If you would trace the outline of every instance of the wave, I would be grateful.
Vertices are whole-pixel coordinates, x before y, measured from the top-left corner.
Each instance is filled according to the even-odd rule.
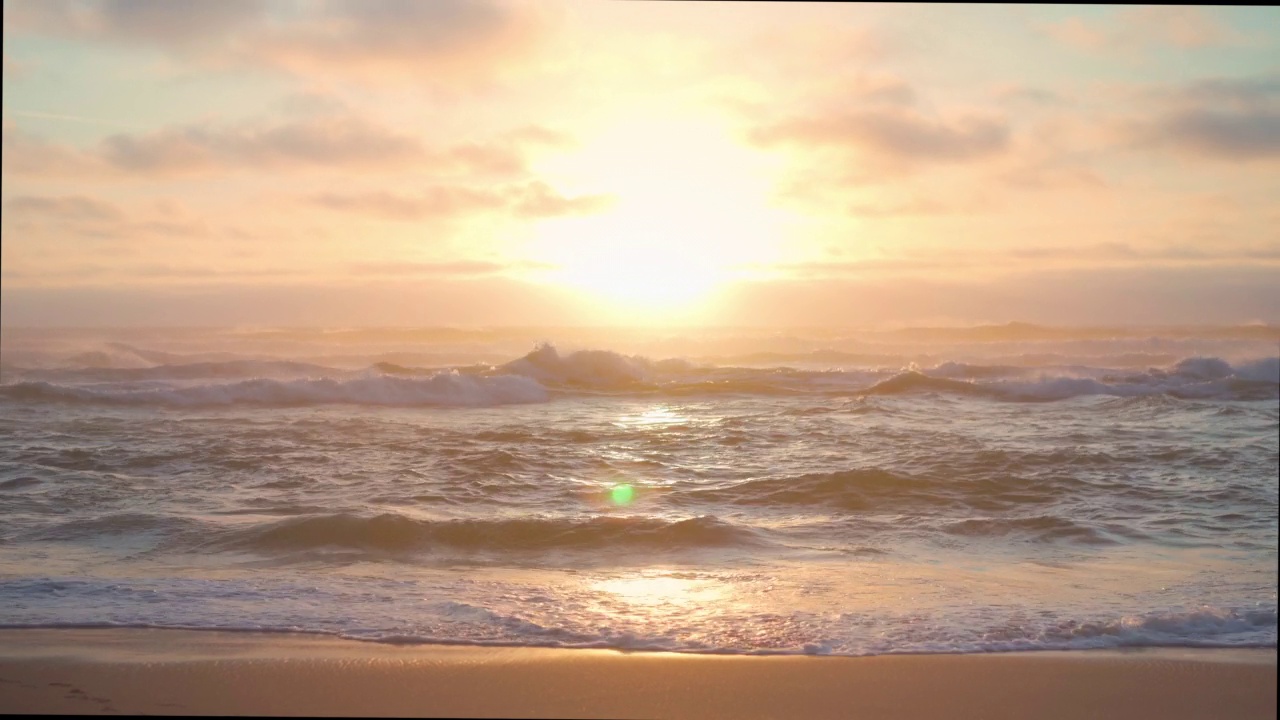
[[[934,503],[945,503],[951,501],[939,492],[943,489],[941,485],[929,479],[872,468],[826,473],[813,473],[800,476],[753,479],[730,486],[681,491],[676,497],[694,501],[755,506],[819,505],[849,510],[866,510],[883,501],[908,502],[915,500]]]
[[[1217,638],[1275,628],[1277,623],[1276,610],[1260,609],[1240,611],[1203,607],[1192,611],[1154,613],[1138,616],[1130,616],[1104,621],[1067,621],[1045,631],[1036,639],[1049,643],[1067,641],[1071,647],[1144,646],[1213,646],[1219,644],[1230,646],[1244,643],[1213,643]],[[1274,640],[1261,646],[1274,646]]]
[[[693,549],[761,544],[757,531],[705,516],[676,521],[637,517],[599,517],[583,520],[541,518],[426,520],[386,513],[370,517],[342,513],[293,518],[235,532],[213,543],[217,548],[268,552],[338,548],[384,552],[430,551],[436,548],[467,551],[533,552],[556,550],[597,550],[624,548]]]
[[[533,378],[547,384],[570,387],[607,388],[614,389],[650,385],[652,379],[657,373],[684,370],[692,366],[681,360],[652,361],[640,356],[629,356],[606,350],[581,350],[562,356],[553,345],[544,342],[523,357],[500,367],[502,371]]]
[[[1233,368],[1232,375],[1236,378],[1247,381],[1253,381],[1280,384],[1280,357],[1271,357],[1241,364]]]
[[[1065,452],[1058,455],[1011,454],[996,450],[974,460],[977,473],[950,463],[945,470],[916,475],[871,468],[752,479],[726,486],[675,491],[669,496],[673,502],[699,506],[706,504],[792,512],[800,506],[841,511],[836,515],[859,518],[856,532],[868,529],[872,518],[867,513],[893,513],[920,532],[1025,539],[1043,542],[1112,544],[1111,536],[1086,524],[1054,516],[974,518],[952,521],[957,515],[1015,513],[1037,508],[1042,510],[1085,492],[1082,486],[1099,485],[1074,478],[1043,477],[1043,467],[1096,461],[1079,453]],[[1127,484],[1115,490],[1145,497],[1149,490]],[[1096,462],[1110,462],[1099,457]]]
[[[1097,369],[1076,368],[1074,374],[1053,376],[1045,373],[1034,379],[1001,377],[1000,369],[947,364],[925,371],[911,369],[875,384],[860,394],[866,395],[900,395],[930,393],[980,396],[992,399],[1015,401],[1053,401],[1085,396],[1133,397],[1163,395],[1184,399],[1241,400],[1260,400],[1280,398],[1280,358],[1267,358],[1233,366],[1221,358],[1187,358],[1166,369],[1152,368],[1146,371],[1120,375]],[[956,374],[970,379],[953,379]],[[1092,373],[1098,377],[1080,376]]]
[[[219,362],[203,362],[183,364],[165,364],[148,367],[93,367],[66,369],[50,369],[24,372],[26,376],[51,381],[74,382],[133,382],[230,378],[300,378],[346,374],[343,371],[309,363],[280,360],[234,360]]]
[[[488,406],[542,402],[548,399],[547,389],[533,379],[516,375],[481,377],[454,372],[443,372],[424,378],[409,378],[383,375],[341,381],[332,379],[279,380],[257,379],[233,383],[207,384],[180,388],[111,390],[60,385],[39,381],[0,386],[0,396],[14,400],[193,407],[234,405],[291,406],[326,404],[347,404],[393,406]]]
[[[1280,397],[1280,358],[1266,358],[1234,366],[1219,357],[1184,358],[1167,369],[1153,368],[1120,376],[1108,369],[1083,366],[1041,368],[944,362],[927,369],[913,367],[886,377],[884,371],[820,371],[785,368],[706,367],[675,359],[658,361],[602,350],[588,350],[562,355],[547,343],[520,359],[501,366],[496,371],[529,376],[550,387],[574,390],[655,394],[677,397],[735,394],[750,395],[899,395],[926,393],[981,396],[1002,401],[1051,401],[1093,395],[1126,397],[1163,394],[1183,398],[1243,400]]]
[[[0,386],[0,397],[17,400],[172,405],[301,405],[331,403],[415,406],[419,405],[486,406],[546,401],[553,392],[686,397],[734,395],[867,397],[930,394],[971,396],[1000,401],[1043,402],[1088,396],[1136,397],[1160,395],[1184,399],[1227,400],[1275,399],[1280,396],[1280,358],[1272,357],[1234,364],[1217,357],[1188,357],[1169,366],[1138,371],[1079,366],[1029,368],[1011,365],[986,365],[949,361],[926,368],[911,366],[902,370],[812,370],[700,366],[681,359],[657,360],[605,350],[582,350],[562,355],[552,344],[542,344],[521,358],[497,366],[477,365],[447,369],[410,367],[381,361],[361,371],[341,370],[302,362],[242,360],[135,368],[17,371],[20,382]],[[204,379],[237,380],[243,381],[178,386]]]
[[[1128,615],[1061,619],[1055,612],[1038,621],[1021,614],[993,624],[974,618],[937,618],[936,624],[919,621],[897,622],[893,614],[843,613],[817,625],[804,612],[732,615],[727,620],[755,630],[749,635],[722,626],[720,633],[691,634],[635,627],[621,618],[586,624],[567,616],[533,619],[520,611],[498,611],[482,601],[415,602],[432,620],[424,626],[400,622],[391,627],[362,624],[348,616],[363,609],[334,601],[317,605],[343,608],[343,615],[319,622],[297,615],[262,620],[211,609],[206,603],[199,614],[166,606],[189,607],[202,590],[188,582],[178,588],[60,579],[7,582],[9,596],[78,599],[94,612],[74,612],[74,619],[44,620],[45,614],[29,613],[0,621],[0,629],[70,629],[127,628],[252,633],[298,633],[393,645],[448,645],[511,647],[587,648],[725,655],[803,655],[868,656],[898,654],[944,654],[1079,650],[1121,648],[1276,648],[1277,613],[1274,609],[1200,607],[1195,609],[1158,611]],[[150,614],[134,614],[125,619],[103,619],[100,607],[105,596],[135,595],[144,590]],[[296,596],[277,592],[265,596],[280,605]],[[223,596],[236,597],[236,590],[219,588]],[[255,588],[244,595],[263,596],[263,590]]]
[[[22,476],[16,478],[0,481],[0,489],[7,490],[16,490],[24,488],[31,487],[41,484],[42,480],[38,478],[30,476]]]
[[[69,541],[100,538],[107,536],[147,535],[169,537],[188,535],[192,537],[201,537],[214,530],[214,526],[204,521],[186,517],[137,512],[122,512],[72,520],[40,529],[30,535],[30,539],[45,541]]]
[[[1008,518],[971,518],[948,524],[943,530],[949,534],[974,537],[1001,537],[1012,536],[1025,538],[1037,542],[1065,541],[1100,545],[1116,543],[1112,539],[1094,529],[1065,518],[1047,515],[1036,517]]]

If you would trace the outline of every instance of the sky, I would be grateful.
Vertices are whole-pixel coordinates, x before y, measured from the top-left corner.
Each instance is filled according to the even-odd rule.
[[[929,4],[330,0],[8,0],[4,1],[3,180],[0,196],[0,321],[8,326],[265,325],[749,325],[866,327],[1024,322],[1078,325],[1280,322],[1280,7],[939,5]]]

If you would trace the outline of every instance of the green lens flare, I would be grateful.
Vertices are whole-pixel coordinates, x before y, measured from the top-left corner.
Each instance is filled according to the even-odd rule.
[[[614,504],[619,506],[631,503],[634,498],[634,490],[632,486],[628,484],[618,484],[613,487],[611,491],[611,499]]]

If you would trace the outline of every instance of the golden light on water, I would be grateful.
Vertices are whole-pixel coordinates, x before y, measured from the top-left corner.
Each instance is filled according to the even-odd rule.
[[[637,482],[622,475],[607,481],[602,490],[593,490],[595,504],[604,503],[602,509],[611,507],[616,508],[628,507],[642,499],[664,491],[672,478],[646,478],[644,482]],[[638,412],[621,415],[613,423],[619,427],[658,431],[670,426],[689,422],[691,418],[681,412],[681,408],[660,404]],[[625,463],[646,461],[642,455],[632,452],[605,452],[609,460]],[[602,494],[606,499],[600,500]]]
[[[633,605],[650,606],[671,604],[678,605],[691,605],[704,603],[722,598],[726,591],[723,584],[709,579],[680,577],[673,575],[644,573],[640,575],[603,580],[594,585],[594,589],[610,594],[618,599]]]
[[[618,425],[626,427],[659,427],[687,422],[691,419],[680,412],[679,408],[666,405],[656,405],[639,413],[620,416],[617,422]]]

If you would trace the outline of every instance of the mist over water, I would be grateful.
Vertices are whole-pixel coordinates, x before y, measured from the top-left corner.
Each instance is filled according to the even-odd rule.
[[[13,626],[113,625],[309,631],[391,642],[483,643],[747,653],[951,652],[1152,645],[1276,646],[1280,332],[1274,327],[1070,329],[1012,326],[891,330],[357,329],[4,330],[0,361],[0,625]]]

